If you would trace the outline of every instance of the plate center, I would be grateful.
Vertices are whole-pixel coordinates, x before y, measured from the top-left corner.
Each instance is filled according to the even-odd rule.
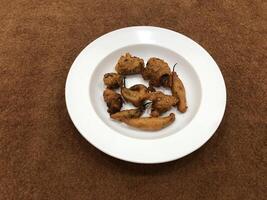
[[[190,123],[196,114],[200,105],[202,93],[199,78],[192,65],[181,56],[175,52],[163,47],[147,44],[141,44],[139,45],[127,46],[114,51],[103,59],[100,62],[94,71],[92,76],[89,91],[90,99],[97,115],[110,127],[119,133],[130,137],[142,139],[150,139],[166,137],[174,133],[179,134],[180,131]],[[144,131],[130,127],[124,124],[111,119],[107,111],[107,107],[103,99],[103,92],[105,88],[103,81],[104,73],[115,72],[115,66],[120,56],[125,54],[126,52],[144,59],[145,64],[150,57],[157,57],[163,60],[169,64],[170,68],[177,62],[177,65],[175,70],[185,86],[188,109],[186,113],[180,113],[176,108],[172,108],[169,112],[163,114],[166,116],[172,112],[176,115],[176,119],[173,124],[166,128],[155,132],[150,132]],[[148,82],[144,80],[140,75],[127,76],[127,88],[135,84],[140,83],[148,86]],[[170,90],[165,88],[156,88],[156,90],[160,90],[167,94],[171,94]],[[122,109],[134,108],[128,103],[123,105]],[[144,115],[144,116],[149,114],[149,110]]]

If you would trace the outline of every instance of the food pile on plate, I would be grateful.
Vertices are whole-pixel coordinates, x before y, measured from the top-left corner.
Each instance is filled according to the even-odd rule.
[[[187,108],[185,89],[182,82],[175,71],[175,64],[171,72],[168,64],[164,60],[153,57],[148,60],[145,68],[144,60],[138,57],[133,56],[129,53],[127,53],[120,57],[115,67],[116,73],[106,73],[103,78],[106,88],[103,93],[104,101],[106,102],[108,109],[107,111],[112,119],[122,122],[132,127],[138,128],[142,130],[151,131],[156,131],[165,128],[174,122],[176,114],[172,113],[167,116],[161,116],[166,112],[170,110],[174,105],[182,113],[186,112]],[[142,75],[143,79],[149,81],[149,87],[142,84],[137,84],[128,88],[126,85],[127,76],[133,75],[138,74]],[[173,95],[167,95],[160,91],[156,91],[156,88],[162,86],[170,89]],[[124,103],[130,103],[137,108],[125,110],[121,110]],[[141,117],[145,110],[150,107],[151,112],[149,117]],[[114,91],[120,87],[120,94]]]

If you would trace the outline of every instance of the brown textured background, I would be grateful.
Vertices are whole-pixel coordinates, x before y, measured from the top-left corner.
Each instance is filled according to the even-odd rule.
[[[158,199],[175,200],[208,199],[212,200],[221,199],[254,199],[260,200],[266,198],[267,160],[266,136],[267,132],[267,86],[266,82],[267,74],[266,58],[267,54],[267,3],[263,1],[199,1],[195,0],[171,1],[94,1],[90,0],[68,1],[15,1],[0,0],[0,68],[1,92],[0,105],[0,199],[106,199],[110,200],[131,199]],[[87,142],[74,127],[66,111],[64,96],[64,86],[68,71],[75,58],[86,45],[103,34],[118,28],[135,25],[150,25],[168,28],[189,36],[209,51],[220,67],[225,79],[228,95],[227,109],[223,121],[216,133],[208,143],[196,152],[182,159],[169,163],[157,165],[137,165],[115,159],[102,153]]]

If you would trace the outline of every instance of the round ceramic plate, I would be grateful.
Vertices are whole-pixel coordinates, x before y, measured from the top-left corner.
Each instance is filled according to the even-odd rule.
[[[226,90],[224,80],[218,66],[209,54],[198,44],[186,36],[170,30],[156,27],[140,26],[120,29],[106,34],[100,37],[88,45],[78,56],[75,60],[69,72],[67,79],[65,92],[67,109],[72,120],[79,132],[94,146],[107,154],[120,159],[132,162],[141,163],[160,163],[174,160],[182,157],[194,151],[203,145],[214,133],[218,127],[221,121],[225,110],[226,102]],[[159,131],[153,132],[142,131],[110,119],[107,108],[102,95],[105,88],[102,80],[105,73],[111,72],[115,71],[114,67],[120,56],[127,53],[143,58],[145,62],[151,57],[157,57],[163,59],[168,63],[171,68],[177,62],[176,70],[185,87],[188,104],[188,109],[186,113],[179,113],[174,107],[170,112],[175,113],[176,119],[173,124],[166,128]],[[127,87],[137,83],[142,83],[149,84],[143,80],[140,75],[127,76]],[[167,89],[158,88],[169,94]],[[126,105],[122,109],[128,109]]]

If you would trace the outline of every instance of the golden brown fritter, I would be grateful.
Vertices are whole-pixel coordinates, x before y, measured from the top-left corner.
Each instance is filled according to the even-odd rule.
[[[149,85],[152,86],[158,87],[161,86],[168,87],[168,81],[171,74],[171,73],[170,69],[168,65],[165,61],[158,58],[150,58],[147,63],[142,73],[142,75],[145,80],[149,80]]]
[[[121,75],[120,75],[116,73],[106,73],[103,78],[104,83],[107,87],[107,88],[111,89],[115,89],[120,87],[121,86],[123,81],[122,80],[122,79]]]
[[[117,93],[110,89],[105,89],[103,93],[104,100],[106,103],[108,107],[108,113],[113,114],[120,111],[121,107],[122,107],[123,101],[120,94]]]
[[[147,94],[148,90],[148,89],[145,85],[141,84],[137,84],[132,86],[129,88],[129,89],[133,91],[134,91],[141,93],[139,94],[143,96]]]
[[[128,125],[142,130],[149,131],[156,131],[164,128],[172,124],[175,119],[175,115],[172,113],[168,116],[164,117],[148,117],[134,118],[130,118],[123,120],[124,123]]]
[[[146,96],[148,92],[147,87],[141,84],[137,84],[129,88],[126,88],[124,85],[121,89],[121,94],[125,101],[132,103],[134,106],[139,107],[143,104],[144,100],[148,97]]]
[[[179,100],[178,104],[177,105],[177,109],[181,112],[183,113],[186,112],[187,108],[186,95],[184,86],[182,82],[179,78],[176,72],[174,71],[175,65],[174,65],[172,74],[170,80],[169,84],[171,89],[172,93],[173,96],[178,98]]]
[[[137,118],[141,116],[143,112],[143,110],[139,108],[135,109],[124,110],[116,113],[115,113],[109,116],[113,119],[120,121],[124,121],[126,119],[133,118]]]
[[[147,106],[147,105],[151,104],[151,102],[147,102],[149,103],[146,103],[142,105],[138,108],[134,109],[124,110],[111,115],[109,116],[112,118],[119,121],[124,121],[125,119],[136,118],[140,118],[143,113]]]
[[[123,56],[121,56],[115,68],[118,73],[118,74],[123,75],[140,74],[141,74],[144,67],[144,63],[143,59],[133,56],[130,55],[130,53],[127,53]]]
[[[166,112],[171,109],[171,107],[176,105],[178,103],[178,99],[175,97],[170,95],[166,95],[162,92],[158,91],[157,92],[153,92],[148,94],[148,98],[147,99],[152,101],[151,114],[152,117],[156,117],[160,115],[165,112]]]

